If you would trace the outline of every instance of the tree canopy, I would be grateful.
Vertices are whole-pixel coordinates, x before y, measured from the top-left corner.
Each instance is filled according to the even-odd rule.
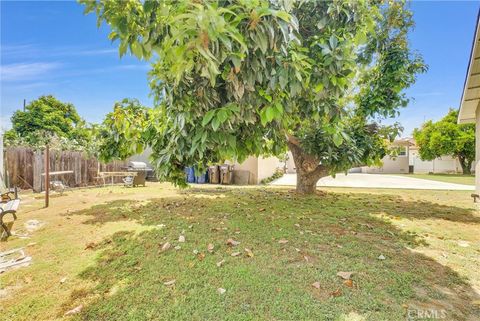
[[[141,105],[139,101],[135,99],[128,99],[126,98],[121,101],[114,104],[114,110],[107,114],[98,132],[99,144],[98,149],[100,159],[107,161],[113,159],[125,159],[134,154],[140,154],[148,143],[146,140],[152,128],[154,117],[156,110]]]
[[[110,40],[119,42],[119,55],[129,52],[137,57],[151,62],[150,83],[156,106],[155,122],[142,141],[152,147],[154,162],[161,177],[178,184],[184,184],[183,171],[185,165],[203,167],[209,162],[218,162],[228,159],[241,161],[250,155],[271,154],[277,155],[291,149],[298,173],[297,192],[312,193],[320,177],[356,166],[378,163],[386,151],[385,139],[392,136],[378,122],[383,118],[396,116],[400,108],[406,106],[408,100],[402,92],[415,81],[415,75],[426,68],[421,58],[410,50],[407,35],[413,24],[411,13],[403,1],[388,1],[384,2],[364,0],[347,1],[239,0],[211,0],[199,1],[177,0],[143,1],[81,0],[87,12],[96,12],[99,24],[106,21],[111,27]],[[137,130],[130,126],[122,132]],[[124,148],[132,153],[136,148]],[[108,152],[112,156],[127,156]]]
[[[475,124],[457,124],[458,115],[458,111],[450,109],[447,115],[437,122],[434,122],[430,120],[424,123],[421,128],[414,130],[414,136],[416,143],[419,147],[419,155],[422,160],[431,160],[443,156],[448,155],[458,159],[461,165],[464,174],[470,174],[472,163],[475,159]]]
[[[12,129],[5,134],[6,142],[12,144],[16,143],[36,146],[44,144],[53,137],[74,141],[74,144],[81,145],[85,145],[89,135],[87,131],[85,122],[78,114],[74,105],[70,103],[65,103],[60,101],[53,96],[52,95],[42,96],[26,105],[25,110],[17,110],[11,118],[12,124]]]

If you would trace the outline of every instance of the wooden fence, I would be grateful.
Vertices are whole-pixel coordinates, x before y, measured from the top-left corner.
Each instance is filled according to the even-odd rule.
[[[51,172],[58,171],[73,171],[73,173],[52,177],[51,180],[60,180],[66,183],[70,187],[82,187],[97,184],[98,171],[106,171],[110,172],[119,171],[125,171],[123,167],[127,165],[128,161],[116,161],[106,164],[100,163],[96,158],[88,158],[83,152],[69,151],[57,151],[51,150],[49,159]],[[44,186],[44,177],[40,175],[45,172],[45,159],[43,151],[35,150],[30,148],[18,147],[4,149],[4,164],[6,172],[7,180],[9,186],[17,186],[23,189],[32,189],[37,192],[43,190]],[[114,183],[121,183],[121,177],[114,177]]]

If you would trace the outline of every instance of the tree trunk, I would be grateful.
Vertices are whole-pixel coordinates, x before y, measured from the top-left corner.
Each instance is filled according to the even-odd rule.
[[[300,194],[314,194],[316,190],[316,185],[319,179],[328,175],[328,172],[325,167],[321,165],[319,160],[315,157],[306,153],[300,146],[299,142],[293,137],[289,136],[287,143],[292,154],[296,169],[297,175],[296,188],[296,192]]]
[[[466,158],[462,156],[458,156],[459,161],[462,168],[462,171],[464,175],[470,175],[471,173],[471,169],[472,161],[467,159]]]
[[[297,166],[297,175],[296,188],[296,192],[300,194],[314,194],[316,190],[316,185],[318,181],[321,177],[318,177],[311,174],[300,171]]]

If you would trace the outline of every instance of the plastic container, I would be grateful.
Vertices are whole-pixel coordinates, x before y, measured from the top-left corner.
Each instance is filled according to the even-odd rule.
[[[209,183],[208,182],[208,171],[206,171],[206,172],[199,176],[195,177],[195,179],[196,183],[201,184]]]
[[[220,183],[224,185],[228,185],[232,184],[233,178],[233,166],[225,164],[220,166]]]
[[[195,183],[195,177],[194,168],[192,167],[187,167],[186,169],[185,167],[186,181],[188,183]]]
[[[208,168],[208,172],[209,182],[212,184],[220,184],[220,175],[219,166],[215,165],[216,166],[211,166]]]

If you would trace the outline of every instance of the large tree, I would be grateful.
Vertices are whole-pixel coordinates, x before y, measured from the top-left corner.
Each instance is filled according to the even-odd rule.
[[[463,174],[471,174],[471,169],[472,163],[475,159],[475,124],[457,124],[458,115],[458,111],[451,109],[446,116],[436,123],[430,120],[424,123],[421,128],[414,130],[414,136],[416,143],[419,147],[419,152],[421,160],[433,160],[436,158],[447,155],[458,159],[462,168]]]
[[[381,118],[393,117],[409,102],[402,91],[414,82],[416,73],[426,70],[422,59],[410,51],[407,35],[413,24],[411,13],[402,1],[355,0],[315,1],[269,0],[171,0],[145,1],[81,0],[87,12],[96,12],[99,24],[106,21],[111,27],[110,40],[119,42],[120,55],[130,52],[139,58],[153,62],[149,73],[151,89],[157,106],[155,133],[148,131],[147,141],[152,148],[158,175],[177,184],[184,184],[183,166],[204,166],[208,163],[231,159],[241,161],[250,155],[279,154],[291,149],[298,173],[297,192],[313,194],[317,182],[321,177],[359,165],[376,164],[385,155],[388,132],[378,124]]]
[[[60,101],[50,94],[46,96],[41,96],[35,100],[26,105],[25,110],[17,110],[11,118],[12,128],[5,134],[7,143],[21,142],[30,145],[36,146],[46,143],[51,137],[64,138],[70,140],[75,140],[77,144],[85,145],[88,139],[88,134],[85,127],[85,122],[78,114],[73,104]]]

